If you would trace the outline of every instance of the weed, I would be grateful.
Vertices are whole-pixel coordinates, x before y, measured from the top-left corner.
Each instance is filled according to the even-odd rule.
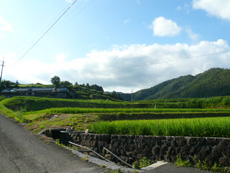
[[[58,145],[60,145],[60,139],[56,139],[55,143]]]
[[[66,148],[66,147],[62,142],[61,144],[60,139],[56,139],[55,143],[60,146],[64,148]]]
[[[88,162],[88,158],[84,157],[81,157],[81,159],[87,162]]]
[[[134,163],[133,161],[132,167],[135,169],[139,169],[140,168],[138,163],[135,161]]]
[[[230,168],[223,167],[222,168],[220,164],[216,164],[216,163],[211,167],[207,164],[207,160],[203,161],[198,160],[198,162],[195,166],[197,168],[201,170],[203,170],[215,172],[228,173],[228,171],[230,172],[228,169]],[[189,161],[185,161],[181,159],[181,155],[178,155],[175,163],[177,166],[188,167],[194,166],[195,165],[192,165]],[[193,159],[196,160],[196,157]]]
[[[23,109],[22,109],[19,111],[15,112],[15,119],[18,121],[22,123],[25,123],[26,122],[24,118],[24,116]]]
[[[39,123],[39,127],[40,129],[44,129],[46,127],[44,125],[40,124]]]
[[[46,141],[43,142],[48,145],[50,144],[50,142]]]
[[[210,168],[206,161],[206,160],[203,162],[199,160],[197,164],[196,165],[197,168],[201,170],[210,170]]]
[[[185,161],[181,159],[181,155],[177,155],[177,160],[176,158],[175,164],[178,166],[185,167],[189,167],[193,165],[188,161]]]
[[[149,166],[151,164],[151,160],[150,160],[146,157],[142,157],[144,158],[140,159],[139,164],[140,169],[141,168]]]
[[[107,173],[122,173],[122,170],[120,168],[116,170],[111,170]]]

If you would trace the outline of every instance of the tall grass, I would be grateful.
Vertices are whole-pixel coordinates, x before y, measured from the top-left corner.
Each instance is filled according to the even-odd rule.
[[[97,122],[91,126],[91,130],[97,133],[102,134],[110,134],[133,135],[143,135],[166,136],[184,136],[207,137],[230,137],[230,118],[206,118],[184,119],[179,119],[157,120],[131,120],[107,122]]]

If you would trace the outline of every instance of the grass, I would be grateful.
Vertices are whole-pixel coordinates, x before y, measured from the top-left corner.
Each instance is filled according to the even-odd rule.
[[[6,107],[12,110],[18,110],[22,108],[27,111],[35,111],[52,108],[57,108],[72,107],[95,108],[93,107],[108,108],[119,108],[130,107],[126,105],[131,105],[127,102],[118,102],[106,100],[88,100],[68,99],[61,99],[53,98],[35,97],[18,96],[16,97],[8,98],[3,100],[1,103]]]
[[[84,131],[85,129],[89,129],[98,133],[129,135],[143,135],[166,136],[184,136],[207,137],[230,137],[230,116],[230,101],[230,97],[219,97],[204,99],[182,99],[160,100],[133,102],[133,104],[126,102],[119,102],[104,100],[81,100],[61,99],[30,97],[22,97],[4,98],[0,97],[0,112],[10,117],[14,117],[18,121],[24,124],[29,129],[35,133],[39,132],[43,129],[49,128],[70,127],[74,127],[76,131]],[[214,165],[212,168],[208,167],[206,162],[199,162],[195,165],[199,169],[210,170],[216,172],[224,170],[218,165]],[[178,156],[176,163],[179,166],[190,166],[189,161],[184,161]],[[136,166],[144,167],[150,164],[150,160],[144,159]],[[156,119],[154,120],[139,120],[141,119]],[[121,172],[120,170],[110,172]],[[126,119],[128,120],[117,121],[122,119]],[[87,158],[81,158],[86,161],[87,161]],[[204,117],[210,117],[212,118],[201,118]]]
[[[130,121],[126,120],[122,121],[104,122],[98,122],[92,125],[90,130],[100,134],[110,134],[133,135],[143,135],[166,136],[184,136],[207,137],[230,137],[230,118],[228,117],[221,118],[205,118],[183,119],[179,119],[157,120],[132,120]]]
[[[86,157],[81,157],[81,159],[87,162],[88,162],[88,158]]]
[[[181,167],[190,167],[193,165],[187,160],[183,160],[181,159],[181,155],[177,155],[177,158],[175,162],[175,165]]]
[[[157,109],[160,109],[172,108],[177,109],[186,109],[190,108],[197,109],[206,109],[210,108],[214,109],[219,108],[226,109],[230,108],[230,96],[226,97],[215,97],[204,99],[168,99],[162,100],[140,101],[136,101],[132,104],[129,102],[122,101],[99,100],[90,100],[68,99],[45,98],[43,97],[34,97],[18,96],[16,97],[4,99],[2,96],[0,99],[5,106],[6,107],[12,110],[20,110],[22,107],[26,111],[36,111],[53,108],[62,108],[66,107],[73,108],[120,108],[150,108],[154,109],[156,105]]]
[[[229,123],[229,118],[209,119],[195,118],[198,117],[207,117],[230,116],[230,109],[222,109],[178,108],[159,108],[155,109],[155,104],[160,105],[160,104],[168,106],[171,104],[178,105],[176,104],[201,103],[210,103],[210,99],[185,99],[142,101],[131,104],[127,102],[119,102],[103,100],[82,100],[60,99],[49,98],[29,97],[14,97],[12,98],[3,99],[0,103],[0,109],[1,113],[13,118],[22,123],[26,123],[27,127],[35,132],[38,132],[44,128],[67,127],[71,126],[80,131],[83,131],[87,128],[91,128],[92,131],[97,131],[97,133],[122,134],[150,135],[183,136],[214,136],[225,137],[229,136],[229,127],[225,124]],[[163,118],[168,120],[134,121],[126,121],[104,122],[100,122],[104,120],[110,121],[126,119],[130,120],[145,119],[158,119]],[[225,105],[227,105],[229,97],[217,97],[216,99],[212,98],[212,103],[225,100]],[[176,119],[174,118],[183,118],[183,117],[195,119]],[[56,117],[52,118],[54,115],[58,115]]]
[[[97,121],[98,121],[98,116],[92,115],[72,115],[70,114],[60,115],[53,117],[55,115],[45,114],[36,114],[32,115],[24,115],[24,118],[26,122],[30,122],[25,126],[31,130],[36,133],[40,131],[45,128],[53,128],[64,127],[62,128],[71,127],[75,127],[73,128],[77,131],[83,131],[90,128],[91,124]]]
[[[45,113],[64,113],[68,114],[69,113],[73,114],[86,113],[133,113],[137,112],[148,113],[211,113],[209,112],[216,113],[230,113],[230,109],[162,109],[144,108],[74,108],[67,107],[63,108],[52,108],[39,111],[36,112]],[[32,112],[28,112],[29,114]]]
[[[191,162],[187,160],[183,160],[181,159],[181,155],[177,155],[177,158],[175,162],[175,165],[179,167],[195,167],[201,170],[204,170],[214,172],[229,173],[230,171],[230,167],[224,167],[219,164],[215,164],[211,166],[207,163],[207,160],[203,161],[198,160],[198,161],[194,166],[195,160],[192,160]]]
[[[142,157],[144,158],[140,159],[139,164],[140,169],[141,168],[146,167],[150,165],[151,165],[151,160],[146,157]]]

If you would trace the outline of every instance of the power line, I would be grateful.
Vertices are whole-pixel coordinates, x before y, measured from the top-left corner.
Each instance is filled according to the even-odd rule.
[[[75,18],[77,17],[75,16],[77,16],[91,4],[95,1],[93,0],[88,0],[86,1],[81,1],[76,5],[75,6],[72,10],[72,11],[67,14],[65,18],[66,20],[63,22],[57,27],[56,26],[55,32],[59,32],[57,31],[61,29],[60,28],[64,26]],[[78,9],[78,12],[74,15],[72,15],[73,13],[77,11]],[[73,16],[71,18],[67,18],[71,15]]]
[[[23,58],[29,53],[31,49],[35,47],[40,40],[49,32],[60,19],[69,11],[72,6],[73,8],[73,5],[78,1],[76,0],[60,15],[50,27],[46,30],[44,34],[42,34],[40,38],[25,52],[11,67],[13,67],[15,65]]]
[[[57,4],[56,2],[51,5],[52,7],[49,8],[48,13],[47,12],[46,14],[44,9],[42,9],[44,14],[42,16],[37,22],[36,20],[36,24],[31,28],[30,33],[25,33],[27,34],[22,37],[25,39],[21,39],[24,41],[19,40],[17,43],[17,47],[16,52],[20,53],[20,54],[24,53],[24,49],[25,51],[29,46],[33,44],[36,39],[37,41],[37,39],[44,31],[39,32],[39,30],[42,26],[45,31],[51,24],[52,23],[56,20],[58,16],[60,16],[67,7],[68,6],[66,6],[60,10],[59,14],[54,17],[53,17],[49,14],[52,14],[54,11],[54,9],[57,9]],[[38,34],[37,35],[35,31],[37,31]],[[45,17],[45,21],[44,19]]]

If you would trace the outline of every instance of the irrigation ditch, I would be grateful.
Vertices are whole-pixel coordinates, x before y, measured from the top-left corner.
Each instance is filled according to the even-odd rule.
[[[125,135],[114,135],[100,134],[69,131],[65,129],[50,129],[42,132],[42,134],[52,138],[56,140],[57,139],[65,145],[72,145],[76,144],[81,148],[83,153],[87,153],[92,156],[94,156],[98,154],[106,160],[130,167],[134,162],[139,163],[141,159],[145,157],[149,159],[154,162],[156,161],[163,160],[169,162],[175,162],[179,156],[183,160],[187,160],[191,163],[195,164],[199,163],[205,163],[211,167],[216,164],[222,167],[230,167],[230,138],[197,137],[190,137],[168,136],[147,136]]]

